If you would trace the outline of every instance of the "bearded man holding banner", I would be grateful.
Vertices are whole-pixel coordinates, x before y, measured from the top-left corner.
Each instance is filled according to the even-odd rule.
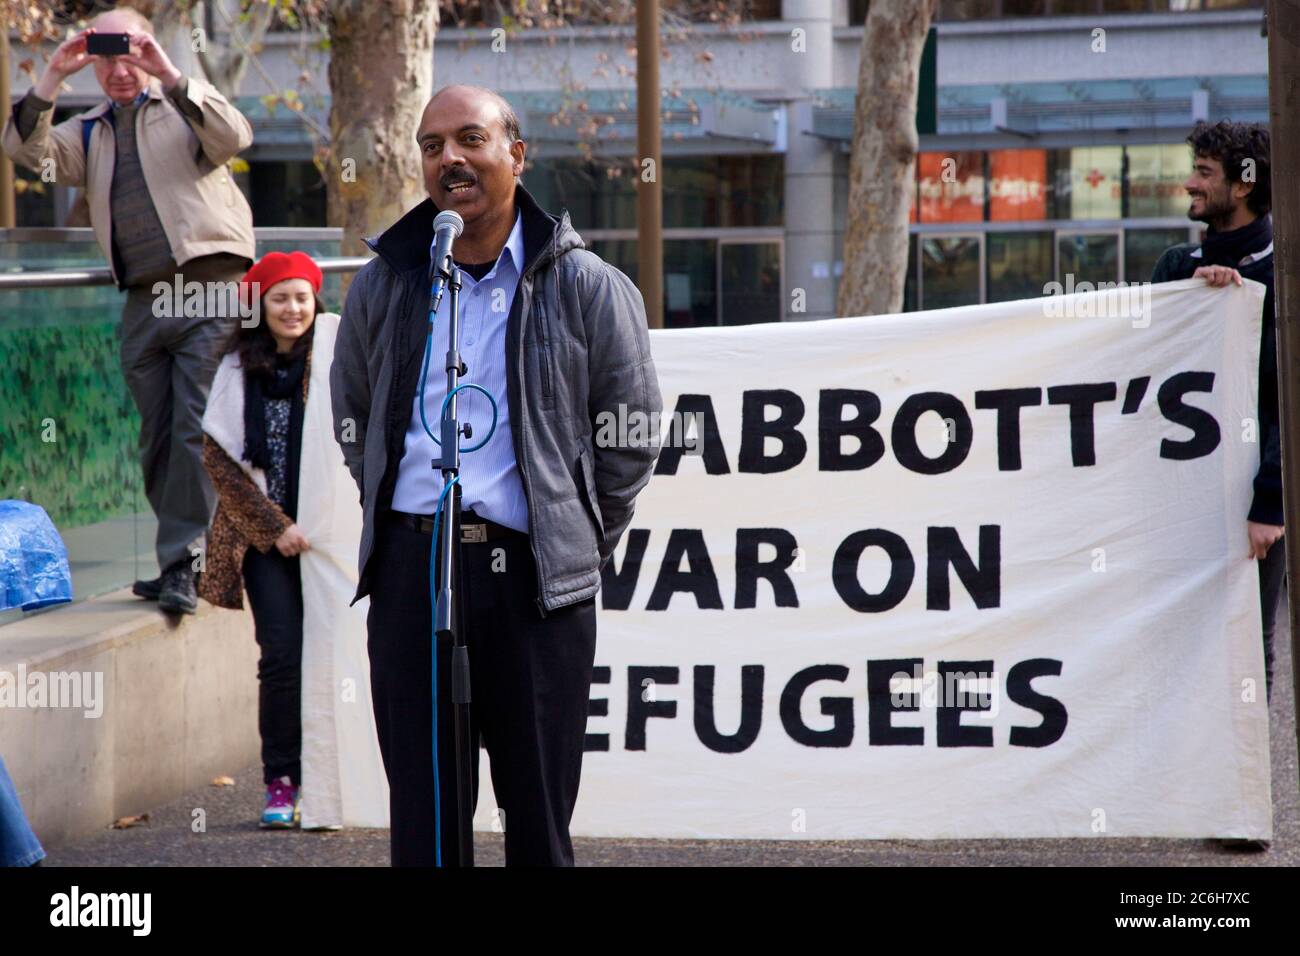
[[[1260,461],[1245,530],[1249,557],[1258,560],[1267,695],[1271,697],[1274,630],[1285,577],[1285,560],[1281,471],[1271,201],[1271,173],[1268,129],[1263,125],[1223,121],[1216,124],[1199,123],[1186,140],[1193,150],[1193,170],[1183,186],[1191,198],[1188,216],[1208,226],[1202,244],[1182,244],[1166,250],[1155,265],[1153,283],[1200,277],[1215,287],[1242,284],[1243,276],[1265,285],[1259,363],[1258,434]]]
[[[376,722],[391,795],[392,864],[429,866],[435,862],[435,791],[430,563],[433,517],[444,483],[436,465],[441,452],[424,430],[421,413],[436,429],[447,384],[440,361],[433,361],[423,388],[419,380],[427,335],[433,335],[432,355],[444,356],[451,296],[444,296],[429,330],[433,219],[443,209],[455,210],[465,221],[452,253],[462,272],[460,350],[468,371],[460,378],[494,394],[500,418],[486,445],[465,455],[459,476],[464,508],[458,556],[460,625],[468,636],[471,682],[471,740],[483,735],[504,826],[506,864],[573,865],[569,825],[578,790],[596,638],[595,596],[603,566],[632,518],[635,497],[650,478],[659,438],[599,444],[593,438],[598,415],[657,421],[662,401],[651,356],[642,296],[626,276],[584,248],[567,215],[549,216],[519,182],[526,150],[514,112],[498,94],[478,87],[450,86],[433,95],[416,132],[428,198],[368,245],[378,254],[355,277],[346,300],[331,375],[335,433],[361,493],[364,516],[357,597],[370,595],[369,648]],[[437,642],[438,767],[442,860],[451,866],[469,863],[458,859],[450,643]],[[461,419],[472,423],[477,443],[489,430],[493,407],[473,391],[461,394]]]

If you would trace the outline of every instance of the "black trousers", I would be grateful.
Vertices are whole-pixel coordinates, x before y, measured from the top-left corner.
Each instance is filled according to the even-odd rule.
[[[154,293],[154,283],[148,280],[129,289],[122,315],[119,350],[124,379],[140,414],[139,454],[146,496],[157,519],[156,553],[160,571],[193,558],[191,546],[205,535],[217,498],[202,462],[202,421],[210,386],[221,358],[221,347],[238,325],[235,317],[179,315],[157,315],[159,296]],[[249,265],[241,255],[214,253],[193,259],[178,269],[186,282],[238,282]],[[169,271],[162,278],[170,287],[174,274]]]
[[[1277,615],[1285,585],[1286,573],[1285,538],[1280,538],[1270,548],[1265,558],[1258,561],[1260,586],[1262,623],[1266,676],[1266,696],[1270,701],[1274,658],[1274,635]]]
[[[301,696],[303,613],[300,561],[297,556],[286,558],[273,547],[266,555],[249,546],[243,562],[243,579],[254,619],[256,639],[261,652],[258,665],[259,693],[259,731],[261,736],[264,784],[288,775],[295,786],[301,783]]]
[[[504,829],[506,865],[573,865],[569,825],[578,793],[596,637],[595,598],[542,615],[536,605],[537,573],[528,537],[522,533],[487,542],[460,544],[460,622],[467,636],[471,673],[471,737],[488,749],[499,818]],[[435,819],[432,712],[432,631],[429,567],[432,538],[387,517],[379,529],[374,553],[368,635],[373,702],[381,751],[390,786],[391,854],[393,866],[435,865]],[[438,765],[443,866],[459,866],[450,643],[438,642]],[[475,803],[478,792],[477,745],[472,754]]]

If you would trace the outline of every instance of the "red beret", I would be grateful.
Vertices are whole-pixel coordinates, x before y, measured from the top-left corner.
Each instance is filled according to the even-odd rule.
[[[241,281],[241,297],[246,304],[251,306],[253,297],[252,283],[258,283],[257,297],[264,295],[275,284],[288,279],[300,278],[309,281],[314,293],[319,294],[323,279],[321,270],[309,255],[299,250],[288,253],[278,252],[267,253],[246,273]]]

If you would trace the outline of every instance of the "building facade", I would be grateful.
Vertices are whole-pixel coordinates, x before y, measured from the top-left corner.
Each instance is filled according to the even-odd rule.
[[[1039,296],[1048,282],[1144,281],[1162,249],[1195,236],[1181,184],[1191,168],[1185,138],[1197,119],[1267,120],[1267,58],[1260,3],[1233,0],[943,0],[937,21],[937,127],[920,139],[911,215],[910,254],[905,309],[926,309]],[[671,327],[833,317],[848,203],[847,178],[865,0],[772,0],[752,5],[759,19],[730,28],[701,23],[663,37],[665,325]],[[530,152],[524,183],[553,212],[565,207],[589,246],[636,278],[634,30],[606,25],[509,32],[489,25],[440,30],[435,49],[435,83],[469,82],[496,88],[516,107]],[[325,186],[311,159],[315,145],[299,115],[272,102],[279,89],[299,87],[308,116],[327,117],[327,90],[299,84],[304,71],[323,88],[326,62],[299,35],[270,34],[261,57],[266,76],[251,70],[238,99],[254,122],[256,139],[241,179],[260,226],[325,226]],[[21,197],[19,225],[61,225],[71,206],[71,195],[57,187]],[[95,100],[93,78],[80,74],[59,107],[73,112]]]

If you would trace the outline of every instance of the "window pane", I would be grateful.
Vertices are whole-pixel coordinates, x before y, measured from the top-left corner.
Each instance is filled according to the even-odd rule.
[[[1151,230],[1128,230],[1125,234],[1125,280],[1129,282],[1151,282],[1153,269],[1161,254],[1170,247],[1188,241],[1188,229],[1153,229]]]
[[[737,325],[781,321],[780,248],[776,242],[762,243],[725,243],[720,246],[721,264],[721,325]],[[683,290],[678,292],[678,298],[683,298]],[[669,281],[668,286],[671,293],[673,283]]]
[[[629,167],[588,163],[580,159],[563,158],[535,161],[522,178],[522,183],[546,211],[558,215],[561,209],[568,209],[574,228],[636,228],[636,197]]]
[[[917,238],[909,235],[908,246],[907,275],[905,281],[903,312],[915,311],[919,308],[917,291],[917,265],[916,260]]]
[[[718,324],[718,307],[716,290],[717,244],[715,240],[677,240],[664,242],[665,328],[671,328]]]
[[[18,227],[51,227],[64,224],[55,222],[54,184],[42,181],[40,175],[20,166],[14,165],[15,205],[15,222]]]
[[[953,222],[982,221],[984,217],[984,192],[983,153],[979,151],[920,153],[917,164],[920,199],[920,222]]]
[[[780,155],[758,155],[670,157],[663,162],[663,225],[668,228],[780,226],[783,222],[784,162]],[[567,207],[575,228],[636,228],[635,170],[626,163],[592,162],[574,158],[536,160],[523,176],[523,183],[543,208],[555,214]]]
[[[839,150],[835,150],[833,161],[834,174],[832,186],[832,217],[833,231],[842,237],[847,225],[847,215],[849,187],[849,156]],[[914,221],[914,199],[915,191],[913,187],[912,221]]]
[[[1054,219],[1120,219],[1121,212],[1122,146],[1108,146],[1051,150],[1049,157],[1049,182],[1053,192],[1048,202]]]
[[[780,0],[750,0],[743,11],[751,20],[781,20],[781,5]]]
[[[257,225],[271,227],[323,227],[327,225],[325,186],[315,166],[310,162],[259,161],[249,163],[248,184],[251,206],[256,212]]]
[[[989,219],[995,221],[1043,220],[1047,218],[1047,151],[1039,149],[1021,150],[996,150],[989,153],[990,175]]]
[[[665,305],[664,328],[674,328],[718,324],[716,287],[717,243],[712,240],[669,240],[664,242],[664,301]],[[603,259],[623,271],[638,287],[637,245],[634,240],[595,240],[587,246]]]
[[[937,19],[942,21],[981,19],[993,17],[995,13],[995,0],[941,0],[938,11]]]
[[[1046,284],[1051,281],[1053,274],[1053,234],[1049,232],[1019,232],[1015,233],[988,233],[986,240],[987,302],[998,302],[1041,297]]]
[[[667,228],[778,226],[782,224],[782,201],[784,193],[784,162],[781,156],[755,155],[704,157],[675,157],[664,160],[665,173],[663,181],[663,221]]]
[[[933,309],[975,304],[979,303],[979,250],[978,239],[973,237],[921,237],[922,273],[922,309]]]
[[[1059,267],[1059,280],[1064,283],[1070,275],[1076,285],[1081,282],[1114,282],[1118,280],[1118,236],[1103,234],[1075,234],[1063,233],[1058,235]]]
[[[1127,146],[1128,168],[1128,216],[1135,217],[1181,216],[1186,214],[1189,202],[1183,183],[1191,172],[1191,151],[1184,144]]]

